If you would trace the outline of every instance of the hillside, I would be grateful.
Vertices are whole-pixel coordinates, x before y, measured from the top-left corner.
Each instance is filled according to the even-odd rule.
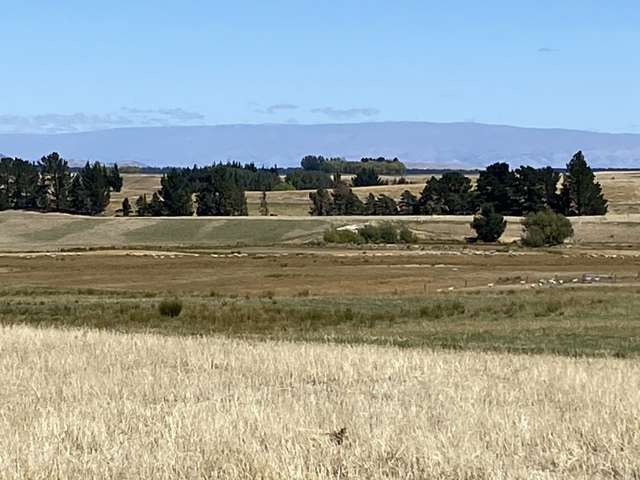
[[[593,167],[637,167],[640,163],[640,134],[612,134],[570,130],[525,128],[467,123],[382,122],[370,123],[303,125],[268,124],[254,125],[227,125],[192,127],[159,127],[129,128],[49,135],[37,134],[0,134],[0,150],[6,154],[34,160],[48,152],[57,151],[78,164],[87,160],[126,164],[142,164],[152,166],[188,166],[230,160],[268,165],[295,166],[305,154],[318,154],[356,159],[366,156],[397,157],[412,166],[429,167],[482,167],[493,162],[506,160],[517,167],[521,164],[564,166],[574,152],[582,148]]]

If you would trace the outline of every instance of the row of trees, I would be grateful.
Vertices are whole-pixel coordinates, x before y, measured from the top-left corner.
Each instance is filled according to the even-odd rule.
[[[459,172],[448,172],[439,177],[433,177],[429,179],[419,197],[407,190],[402,193],[398,201],[385,195],[374,196],[370,194],[364,203],[345,183],[339,182],[330,194],[324,187],[310,194],[312,215],[437,215],[442,214],[457,215],[472,214],[484,205],[491,205],[495,212],[502,215],[522,216],[547,209],[570,216],[587,215],[604,215],[607,211],[607,202],[602,193],[601,187],[581,152],[577,152],[568,164],[560,186],[561,174],[550,167],[536,168],[524,166],[512,171],[507,163],[494,163],[481,172],[474,188],[470,179]],[[377,184],[368,178],[368,184]]]
[[[342,181],[340,172],[332,175],[324,171],[308,170],[297,170],[290,173],[286,176],[284,184],[290,185],[296,190],[307,190],[323,188],[333,188]],[[389,183],[386,180],[382,180],[374,168],[366,167],[359,170],[352,178],[350,182],[353,187],[361,187],[385,185]]]
[[[0,158],[0,210],[15,209],[25,209],[43,211],[51,211],[94,215],[104,211],[110,200],[110,193],[122,189],[122,180],[117,165],[107,167],[97,162],[92,164],[88,163],[73,175],[67,161],[54,152],[42,158],[37,164],[17,158]]]
[[[387,159],[383,157],[373,158],[364,157],[359,161],[349,161],[340,157],[326,158],[322,156],[308,155],[301,160],[301,167],[307,171],[321,171],[329,173],[357,174],[362,168],[372,169],[377,173],[381,175],[388,175],[397,176],[406,174],[406,166],[397,158],[391,159]]]
[[[260,186],[264,192],[278,172],[273,170],[247,168],[234,163],[227,163],[201,168],[195,167],[191,169],[173,169],[162,176],[161,189],[153,194],[149,201],[145,194],[136,200],[136,215],[141,216],[191,216],[194,212],[200,216],[240,216],[248,214],[245,190],[249,188],[254,189]],[[123,202],[123,214],[128,215],[132,208]]]

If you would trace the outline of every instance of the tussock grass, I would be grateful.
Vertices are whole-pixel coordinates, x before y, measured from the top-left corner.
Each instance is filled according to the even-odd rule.
[[[0,328],[0,378],[3,407],[0,422],[0,477],[5,478],[183,479],[190,478],[279,479],[391,478],[418,479],[637,478],[640,473],[640,363],[636,360],[590,359],[469,353],[441,353],[380,347],[248,342],[218,338],[166,337],[144,334],[121,334],[83,330],[49,330],[18,326]]]

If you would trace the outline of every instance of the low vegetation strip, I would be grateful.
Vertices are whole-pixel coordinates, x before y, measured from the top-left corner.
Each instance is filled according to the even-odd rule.
[[[0,468],[2,478],[174,479],[179,478],[289,479],[384,478],[425,479],[637,478],[640,470],[640,364],[635,360],[591,359],[438,352],[373,347],[249,342],[216,338],[166,337],[142,334],[122,335],[107,332],[0,327],[0,396],[3,406],[0,424]]]
[[[86,247],[167,246],[242,246],[296,244],[321,241],[324,233],[331,226],[357,225],[386,220],[399,224],[406,224],[417,236],[419,241],[438,242],[462,242],[474,233],[470,226],[472,216],[412,216],[370,217],[364,216],[336,217],[179,217],[147,218],[82,217],[59,214],[44,214],[7,211],[0,213],[0,251],[16,251]],[[571,217],[576,244],[605,245],[639,245],[640,214],[628,215],[613,215],[605,217]],[[507,243],[519,239],[522,231],[521,217],[507,217],[507,228],[500,241]]]
[[[389,345],[422,348],[530,353],[550,353],[568,356],[600,356],[633,357],[640,355],[640,321],[637,316],[640,306],[639,289],[601,287],[596,290],[569,288],[563,290],[505,291],[433,294],[417,297],[312,298],[309,291],[300,291],[296,297],[277,297],[269,291],[257,296],[218,296],[213,292],[207,296],[191,295],[180,299],[181,310],[173,316],[164,316],[160,309],[165,295],[146,292],[133,293],[113,291],[37,289],[0,291],[0,323],[7,325],[22,324],[46,327],[64,327],[94,328],[130,333],[150,332],[171,335],[213,335],[249,339]]]

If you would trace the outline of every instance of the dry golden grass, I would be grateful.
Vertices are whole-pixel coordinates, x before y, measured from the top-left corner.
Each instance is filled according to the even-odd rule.
[[[536,357],[469,353],[440,353],[389,348],[273,343],[250,343],[221,339],[124,335],[78,330],[38,330],[25,327],[0,328],[0,402],[0,479],[94,478],[147,479],[243,478],[248,479],[408,478],[493,479],[561,478],[565,479],[636,478],[640,475],[640,363],[636,360],[581,360],[543,356]],[[347,428],[342,443],[327,434]]]
[[[116,210],[121,208],[122,202],[127,197],[132,205],[135,209],[135,200],[145,193],[150,201],[152,194],[160,189],[160,183],[161,175],[153,174],[122,174],[123,182],[123,187],[121,192],[112,192],[111,197],[111,201],[106,212],[107,215],[114,215]]]

